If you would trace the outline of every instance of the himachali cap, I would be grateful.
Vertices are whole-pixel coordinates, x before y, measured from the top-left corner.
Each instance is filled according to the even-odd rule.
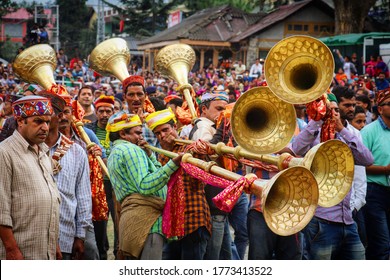
[[[382,102],[390,98],[390,88],[386,88],[388,89],[381,90],[377,92],[376,97],[376,101],[377,105],[379,105],[380,106]]]
[[[152,132],[157,126],[164,124],[165,124],[173,119],[176,124],[176,119],[174,113],[173,113],[171,108],[168,108],[168,109],[157,111],[148,115],[145,120],[146,123],[150,130],[151,128]]]
[[[222,92],[206,93],[201,97],[201,102],[211,101],[215,101],[220,100],[228,102],[229,100],[228,95],[224,92],[220,91]]]
[[[150,86],[148,87],[144,90],[148,93],[146,94],[151,94],[156,93],[157,88],[154,86]]]
[[[25,118],[33,116],[53,115],[53,108],[50,99],[41,96],[31,95],[32,96],[27,96],[15,101],[12,105],[14,117],[21,117]]]
[[[109,118],[108,122],[106,127],[107,135],[111,132],[117,132],[124,129],[129,128],[131,128],[137,126],[142,126],[142,123],[140,118],[138,115],[128,114],[124,111],[120,111]]]
[[[101,95],[94,103],[96,109],[97,109],[102,106],[110,107],[110,108],[114,109],[115,102],[115,98],[112,96]]]
[[[41,91],[37,94],[43,97],[50,99],[52,106],[56,115],[64,111],[65,107],[67,104],[67,103],[64,98],[60,95],[43,90],[44,91]]]
[[[123,81],[122,83],[123,91],[125,92],[128,86],[132,84],[140,85],[144,87],[145,85],[145,80],[142,76],[132,75],[134,76],[130,76]]]

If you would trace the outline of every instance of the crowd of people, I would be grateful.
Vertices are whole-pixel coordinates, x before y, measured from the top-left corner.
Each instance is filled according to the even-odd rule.
[[[331,122],[334,130],[333,137],[347,144],[354,158],[355,170],[351,190],[339,204],[331,207],[318,207],[312,220],[301,232],[288,236],[280,236],[269,229],[264,218],[261,198],[253,194],[242,192],[232,210],[221,209],[215,199],[229,182],[204,173],[187,164],[183,154],[193,148],[175,141],[178,137],[193,140],[199,144],[223,142],[227,145],[236,145],[226,114],[228,108],[250,89],[267,85],[264,74],[264,59],[257,59],[249,69],[240,61],[223,60],[216,66],[211,64],[206,68],[188,74],[198,115],[193,123],[186,110],[188,105],[175,81],[154,72],[143,71],[136,63],[129,65],[130,76],[120,83],[114,77],[102,77],[90,68],[87,61],[76,57],[69,59],[62,49],[57,54],[58,66],[54,74],[56,82],[66,87],[66,93],[57,94],[15,78],[11,64],[0,66],[0,162],[0,198],[3,202],[0,207],[0,259],[107,259],[110,247],[116,259],[203,259],[207,260],[284,259],[389,259],[390,249],[390,97],[389,72],[380,57],[374,57],[362,67],[355,54],[351,58],[335,51],[343,66],[337,70],[326,96],[327,118],[315,119],[307,112],[305,104],[295,105],[297,127],[294,137],[283,151],[302,158],[313,146],[319,143],[325,129]],[[241,175],[253,172],[258,178],[271,179],[278,172],[265,167],[249,167],[198,148],[191,150],[194,158],[218,165]],[[109,245],[107,234],[107,222],[110,217],[114,225],[114,243]],[[85,133],[95,145],[85,145],[84,135],[75,124],[75,119],[83,121]],[[176,154],[173,158],[151,151],[150,146],[159,147]],[[98,157],[107,165],[107,175],[99,164]]]

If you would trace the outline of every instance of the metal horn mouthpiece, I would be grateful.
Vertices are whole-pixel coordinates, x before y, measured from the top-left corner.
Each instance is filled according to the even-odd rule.
[[[265,75],[267,83],[271,90],[280,98],[292,104],[304,104],[315,100],[321,96],[329,87],[333,79],[334,65],[334,61],[332,53],[326,45],[317,39],[307,36],[291,36],[280,41],[270,50],[266,58],[265,65]]]
[[[125,40],[120,38],[113,38],[104,41],[95,47],[91,53],[89,59],[90,67],[97,72],[102,75],[113,75],[121,81],[125,79],[130,76],[127,67],[130,62],[130,52],[128,48],[127,44]]]

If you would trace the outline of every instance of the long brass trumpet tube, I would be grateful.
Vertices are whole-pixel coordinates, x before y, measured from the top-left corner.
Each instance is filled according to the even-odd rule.
[[[82,140],[86,143],[87,147],[87,150],[92,147],[98,144],[92,142],[85,131],[83,127],[85,125],[80,121],[76,121],[75,117],[73,115],[73,121],[76,127],[80,133]],[[96,158],[103,171],[108,177],[109,179],[109,175],[108,170],[103,160],[100,156],[96,156]]]
[[[315,146],[309,150],[304,158],[297,158],[286,153],[279,155],[263,155],[244,150],[240,146],[234,147],[228,147],[222,142],[215,144],[208,144],[218,155],[231,154],[237,159],[243,158],[257,160],[276,165],[280,171],[287,168],[297,166],[303,166],[309,169],[315,177],[319,188],[319,205],[325,207],[330,207],[336,205],[342,201],[348,193],[352,185],[354,173],[354,162],[352,153],[346,144],[338,140],[329,140]],[[190,140],[176,139],[176,143],[191,144],[195,141]]]
[[[302,166],[297,166],[289,168],[278,173],[271,180],[255,179],[249,188],[251,193],[261,199],[261,203],[266,223],[269,228],[275,233],[282,236],[286,236],[294,234],[302,230],[312,218],[318,203],[318,185],[312,173],[306,168]],[[183,156],[182,161],[196,166],[210,173],[224,178],[229,180],[236,181],[244,176],[234,173],[215,165],[215,162],[206,162],[200,159],[192,157],[188,152]],[[172,158],[178,156],[178,154],[148,145],[146,145],[147,148]],[[253,178],[255,174],[247,174],[245,178]]]

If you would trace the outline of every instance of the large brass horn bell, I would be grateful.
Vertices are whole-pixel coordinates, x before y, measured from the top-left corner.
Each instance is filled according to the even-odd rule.
[[[15,74],[23,80],[31,83],[41,85],[45,89],[50,89],[55,83],[53,74],[57,64],[57,60],[55,51],[50,45],[44,44],[39,44],[30,47],[25,50],[17,55],[12,66]]]
[[[112,38],[102,42],[94,48],[89,57],[90,67],[97,72],[102,75],[112,75],[119,79],[121,82],[125,79],[130,75],[127,68],[130,62],[130,52],[128,48],[127,44],[125,40],[120,38]]]
[[[263,184],[263,188],[259,189],[256,185],[250,189],[256,196],[261,198],[261,204],[265,220],[269,228],[275,233],[282,236],[286,236],[294,234],[302,230],[310,221],[314,215],[318,202],[319,195],[317,183],[313,175],[307,168],[300,166],[295,166],[282,171],[277,174],[269,180],[258,180]]]
[[[190,92],[191,86],[188,82],[188,73],[192,68],[195,62],[196,57],[195,52],[189,45],[183,44],[172,44],[161,49],[158,53],[155,59],[155,67],[161,74],[169,77],[177,82],[181,88],[181,90],[189,107],[192,118],[195,119],[197,118],[197,114],[194,106]]]
[[[296,123],[296,113],[293,105],[280,99],[267,87],[257,87],[249,90],[238,99],[233,109],[231,117],[231,129],[237,143],[243,148],[249,151],[260,154],[267,154],[276,152],[284,148],[290,141],[294,134]]]
[[[317,39],[307,36],[292,36],[282,40],[272,47],[267,56],[264,67],[264,71],[267,83],[271,90],[280,98],[292,104],[303,104],[308,103],[320,97],[329,87],[333,79],[334,65],[334,61],[332,53],[326,45]]]

